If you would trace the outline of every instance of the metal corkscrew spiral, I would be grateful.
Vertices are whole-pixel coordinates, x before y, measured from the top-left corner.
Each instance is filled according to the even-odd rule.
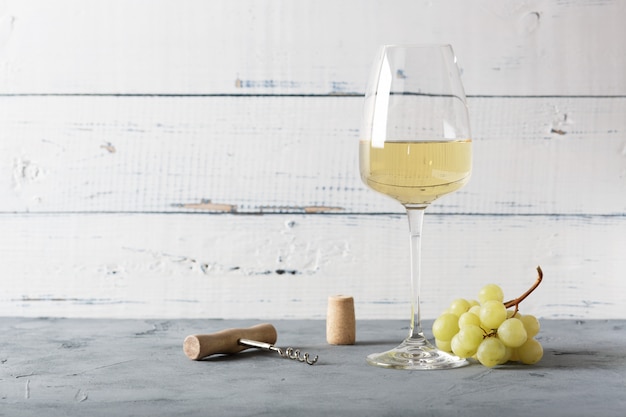
[[[305,352],[302,354],[300,349],[294,349],[291,347],[284,349],[275,346],[269,343],[261,342],[256,341],[247,339],[239,339],[238,343],[244,346],[251,347],[259,348],[272,351],[277,352],[281,357],[299,361],[307,364],[312,365],[316,363],[318,359],[318,355],[316,355],[311,359],[309,353]]]

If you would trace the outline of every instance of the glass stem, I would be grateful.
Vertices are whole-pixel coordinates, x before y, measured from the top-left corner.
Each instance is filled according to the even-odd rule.
[[[416,207],[406,207],[408,216],[410,235],[410,260],[411,288],[411,318],[409,339],[416,341],[421,340],[422,342],[425,338],[421,325],[420,306],[420,291],[421,269],[421,239],[424,215],[426,206],[418,206]]]

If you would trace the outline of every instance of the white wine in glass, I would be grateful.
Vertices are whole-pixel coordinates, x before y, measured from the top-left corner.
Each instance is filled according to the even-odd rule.
[[[406,208],[409,221],[411,272],[411,318],[409,335],[400,345],[388,351],[369,355],[366,361],[372,365],[391,368],[416,370],[456,368],[468,364],[466,360],[439,350],[428,341],[422,330],[419,305],[420,291],[421,239],[424,210],[436,199],[459,189],[469,181],[472,164],[472,148],[466,99],[451,45],[386,45],[381,48],[366,89],[364,112],[364,126],[361,132],[359,149],[361,178],[369,187],[398,201]]]

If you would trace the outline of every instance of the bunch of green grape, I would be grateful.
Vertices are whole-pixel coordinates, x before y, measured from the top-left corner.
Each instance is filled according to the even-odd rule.
[[[541,345],[535,338],[540,329],[540,323],[534,315],[522,315],[517,309],[509,311],[503,301],[503,290],[496,284],[487,284],[480,290],[478,300],[455,299],[451,304],[433,323],[432,331],[438,348],[464,358],[473,358],[479,361],[483,366],[492,367],[512,361],[527,364],[537,363],[543,356],[543,349]]]

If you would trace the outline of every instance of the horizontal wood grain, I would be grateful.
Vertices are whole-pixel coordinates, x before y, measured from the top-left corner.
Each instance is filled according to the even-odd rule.
[[[316,93],[329,94],[362,93],[371,61],[378,45],[388,43],[452,43],[457,54],[467,92],[471,94],[508,95],[626,95],[626,81],[623,76],[626,56],[620,40],[626,39],[626,4],[621,1],[516,1],[484,0],[473,2],[458,0],[428,1],[388,0],[317,0],[313,1],[199,0],[117,0],[86,2],[80,0],[32,1],[5,0],[0,5],[0,93],[244,93]]]
[[[257,213],[280,212],[311,213],[359,213],[402,212],[399,204],[366,188],[359,178],[357,153],[362,105],[362,97],[82,97],[0,97],[0,123],[3,127],[0,145],[0,212],[218,212]],[[433,203],[432,211],[442,213],[531,214],[583,214],[624,215],[626,207],[626,98],[498,98],[475,97],[469,100],[474,143],[474,169],[470,183],[460,191]]]
[[[286,215],[120,214],[44,215],[0,215],[0,252],[2,256],[0,316],[134,317],[287,318],[325,318],[328,295],[342,294],[354,296],[357,318],[409,318],[408,293],[408,227],[404,215]],[[522,304],[522,310],[550,318],[601,318],[624,317],[623,305],[626,235],[626,219],[576,216],[472,216],[427,214],[424,229],[422,302],[424,317],[433,318],[455,297],[475,298],[481,286],[494,281],[503,286],[507,300],[523,293],[536,279],[536,265],[543,267],[544,283]]]
[[[511,298],[523,292],[535,278],[535,266],[542,265],[546,280],[523,306],[537,315],[552,318],[625,318],[623,274],[626,269],[626,53],[621,40],[626,39],[626,2],[609,0],[526,1],[326,0],[133,0],[85,1],[77,0],[0,0],[0,316],[271,318],[324,318],[327,296],[343,292],[355,297],[358,318],[408,318],[408,229],[400,205],[366,188],[359,178],[357,148],[365,83],[376,48],[383,43],[452,43],[469,100],[475,166],[468,186],[435,202],[425,216],[423,310],[426,317],[435,317],[451,298],[472,296],[484,282],[499,282]]]

